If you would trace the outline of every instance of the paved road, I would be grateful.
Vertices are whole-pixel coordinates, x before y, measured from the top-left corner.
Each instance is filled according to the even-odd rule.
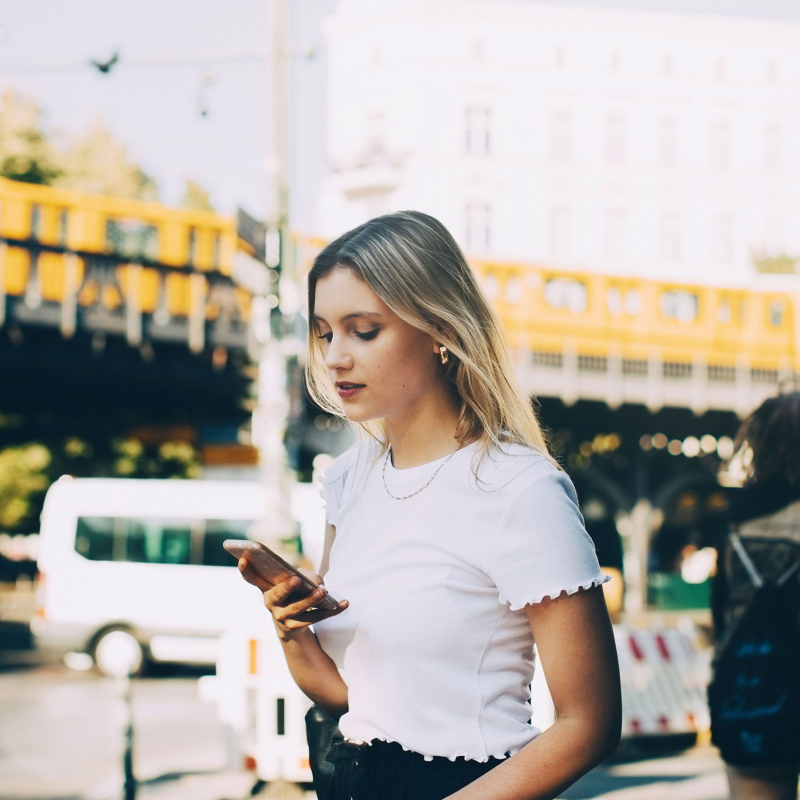
[[[87,673],[73,673],[55,664],[43,667],[0,671],[0,796],[5,800],[114,800],[120,797],[124,710],[119,686],[113,681]],[[247,773],[228,770],[225,732],[216,719],[214,707],[202,704],[197,698],[197,676],[186,672],[138,681],[135,689],[136,775],[144,781],[140,794],[141,800],[216,800],[246,797],[253,781]],[[643,760],[599,768],[562,795],[567,800],[585,800],[602,797],[606,800],[724,800],[727,794],[721,763],[712,748],[697,748],[673,757]],[[261,797],[303,798],[290,787],[272,786]]]

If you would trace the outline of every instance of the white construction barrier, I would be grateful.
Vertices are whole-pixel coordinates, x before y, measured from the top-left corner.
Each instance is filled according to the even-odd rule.
[[[220,720],[230,729],[237,743],[236,752],[255,768],[257,776],[265,781],[311,782],[304,717],[312,702],[297,688],[287,667],[281,645],[265,612],[260,607],[257,615],[228,632],[221,639],[216,676],[200,679],[201,699],[216,703]],[[623,709],[623,738],[651,735],[707,733],[710,723],[705,691],[708,674],[708,655],[699,647],[692,627],[637,629],[630,625],[617,624],[614,630],[620,665]],[[537,666],[531,686],[532,724],[545,731],[555,721],[555,711],[537,655]]]

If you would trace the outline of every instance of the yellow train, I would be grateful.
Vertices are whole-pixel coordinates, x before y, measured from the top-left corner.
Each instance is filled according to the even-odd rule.
[[[250,317],[254,274],[260,286],[268,286],[270,274],[263,262],[263,227],[240,211],[238,219],[207,211],[171,208],[159,204],[82,193],[0,179],[0,324],[14,320],[31,324],[58,324],[65,335],[71,335],[79,327],[126,334],[133,345],[145,337],[180,340],[184,333],[194,351],[205,347],[208,335],[229,346],[244,345]]]
[[[585,360],[620,357],[629,371],[656,355],[662,363],[676,366],[701,363],[709,367],[713,376],[746,363],[752,370],[774,373],[800,372],[800,330],[797,326],[800,297],[796,292],[708,286],[591,273],[569,272],[528,265],[482,262],[473,264],[515,348],[535,353],[540,360],[571,350]]]

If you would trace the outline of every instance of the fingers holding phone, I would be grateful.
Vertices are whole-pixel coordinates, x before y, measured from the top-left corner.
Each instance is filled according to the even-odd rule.
[[[307,569],[291,570],[296,574],[275,570],[272,565],[263,563],[263,545],[257,549],[236,547],[233,542],[226,542],[226,549],[239,556],[238,567],[243,578],[263,592],[265,606],[270,612],[281,635],[286,635],[342,612],[349,606],[346,600],[331,603],[321,577]],[[272,580],[263,575],[265,571],[270,571]]]
[[[319,621],[339,614],[348,607],[348,600],[341,600],[335,609],[318,607],[320,603],[327,595],[327,590],[322,584],[311,595],[298,597],[298,591],[303,587],[300,578],[294,577],[275,586],[264,592],[264,602],[281,632],[288,633],[304,628]],[[323,583],[320,578],[309,571],[302,571],[317,584]]]

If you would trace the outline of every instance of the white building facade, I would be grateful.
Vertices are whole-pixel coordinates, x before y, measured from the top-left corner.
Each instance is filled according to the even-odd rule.
[[[708,283],[755,285],[758,281],[755,261],[785,268],[800,254],[800,23],[706,15],[662,13],[511,0],[343,0],[325,23],[329,46],[329,155],[331,170],[319,194],[317,233],[330,238],[378,214],[411,207],[435,215],[446,224],[469,255],[573,269]]]

